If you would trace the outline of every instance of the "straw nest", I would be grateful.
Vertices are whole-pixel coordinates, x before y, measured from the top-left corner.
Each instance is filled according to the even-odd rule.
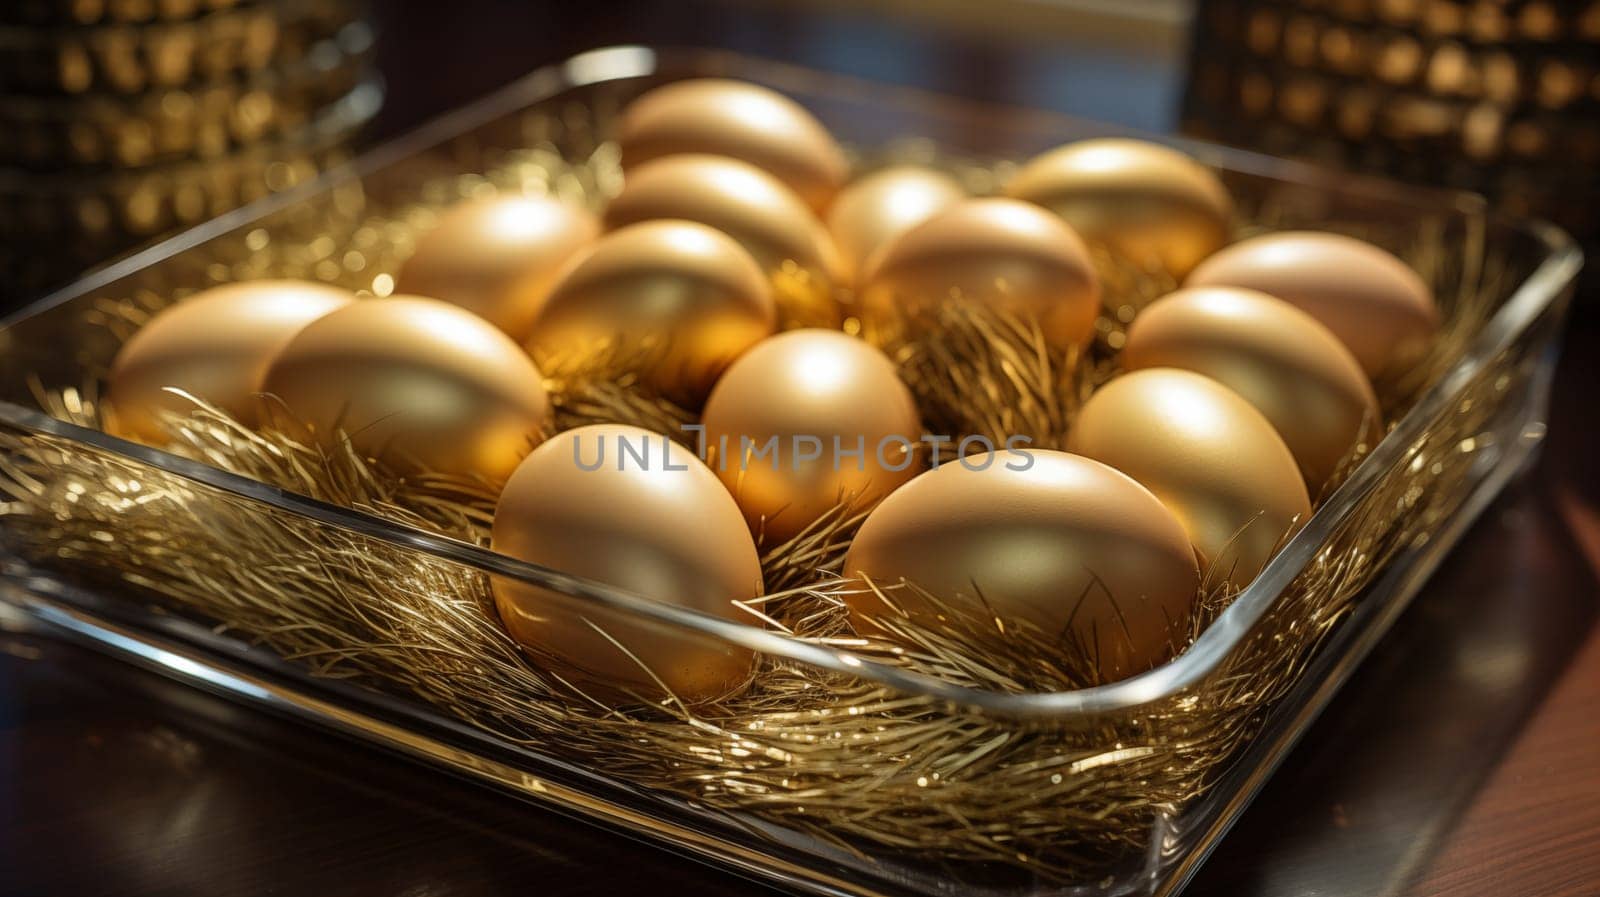
[[[497,623],[485,574],[244,501],[119,458],[46,436],[0,431],[0,484],[10,542],[32,565],[138,588],[146,600],[201,620],[324,677],[350,679],[418,702],[512,742],[537,746],[633,784],[808,833],[858,857],[933,868],[967,881],[1091,882],[1144,861],[1163,822],[1204,795],[1391,556],[1424,538],[1461,501],[1498,392],[1517,379],[1516,361],[1479,380],[1342,525],[1237,652],[1200,687],[1113,718],[1045,723],[995,718],[773,657],[758,659],[744,688],[716,703],[690,706],[678,701],[608,703],[583,693],[518,648]],[[1014,693],[1073,689],[1097,682],[1085,650],[1015,622],[952,606],[937,624],[898,614],[898,586],[839,580],[836,570],[861,513],[843,506],[788,544],[767,548],[763,560],[769,594],[749,604],[751,622],[973,688]],[[1119,332],[1139,306],[1172,285],[1101,253],[1107,302],[1096,344],[1077,358],[1048,350],[1030,325],[956,303],[891,350],[930,424],[947,433],[1032,434],[1039,446],[1059,446],[1082,397],[1115,371]],[[539,141],[485,160],[483,173],[448,175],[397,199],[346,191],[333,199],[344,215],[290,211],[239,237],[250,251],[224,241],[196,268],[214,278],[310,275],[378,289],[416,230],[450,200],[492,189],[547,189],[596,203],[615,185],[615,148],[596,140],[576,155],[571,142]],[[487,483],[440,476],[399,477],[350,451],[328,452],[276,432],[253,432],[198,402],[193,414],[169,419],[173,451],[269,484],[480,545],[485,543],[495,490]],[[1390,416],[1456,357],[1497,295],[1496,275],[1480,251],[1426,232],[1403,251],[1439,285],[1450,322],[1427,365],[1408,382],[1384,385]],[[673,432],[693,414],[639,393],[620,368],[551,383],[560,429],[608,419]],[[171,295],[158,286],[100,301],[84,324],[125,336]],[[50,414],[86,426],[99,425],[92,389],[40,384],[39,403]],[[886,606],[876,632],[851,632],[840,596],[871,589]],[[1233,596],[1209,584],[1197,602],[1189,637],[1198,635]],[[1258,205],[1244,226],[1271,226],[1274,212]],[[366,253],[352,273],[348,253]]]

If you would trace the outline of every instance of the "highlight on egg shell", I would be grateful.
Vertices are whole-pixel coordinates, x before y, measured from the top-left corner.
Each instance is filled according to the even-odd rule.
[[[1286,301],[1312,316],[1334,333],[1356,358],[1371,381],[1403,371],[1426,353],[1442,320],[1431,289],[1419,274],[1395,256],[1367,242],[1339,234],[1304,231],[1270,233],[1233,244],[1207,259],[1184,281],[1186,286],[1230,286],[1256,290]]]
[[[1376,396],[1358,361],[1330,331],[1303,311],[1263,293],[1231,287],[1195,287],[1168,294],[1143,309],[1130,326],[1119,361],[1126,370],[1161,367],[1183,368],[1215,379],[1247,400],[1270,421],[1295,457],[1311,495],[1316,496],[1358,444],[1374,445],[1381,434],[1381,417]]]
[[[1100,284],[1084,241],[1057,217],[1032,204],[1013,199],[983,198],[961,201],[942,210],[894,239],[875,256],[856,297],[868,334],[894,334],[907,318],[926,313],[941,303],[957,299],[985,303],[1038,325],[1048,343],[1063,350],[1080,346],[1091,340],[1100,307]]]
[[[394,292],[431,297],[456,304],[484,318],[518,341],[525,340],[546,292],[565,262],[599,235],[599,224],[594,215],[580,206],[549,197],[512,195],[466,200],[448,208],[433,227],[420,236],[410,256],[400,265]]]
[[[764,548],[790,540],[840,504],[862,511],[922,470],[919,458],[911,449],[922,438],[917,408],[909,389],[899,380],[893,362],[875,347],[837,331],[806,329],[785,332],[757,344],[731,365],[712,390],[702,414],[702,436],[714,469],[732,494]]]
[[[1173,368],[1151,368],[1120,375],[1097,390],[1081,407],[1068,434],[1069,450],[1098,460],[1125,473],[1149,489],[1178,518],[1207,565],[1208,578],[1243,589],[1265,565],[1282,539],[1310,515],[1310,499],[1294,457],[1271,423],[1241,396],[1207,376]]]
[[[518,467],[501,493],[492,526],[491,548],[508,556],[605,583],[636,595],[742,623],[756,620],[733,604],[762,594],[762,573],[756,549],[738,507],[719,480],[691,451],[662,435],[631,426],[604,424],[562,432],[533,451]],[[539,662],[595,694],[631,693],[655,701],[670,695],[694,704],[724,696],[744,682],[752,665],[752,653],[729,643],[631,615],[615,613],[549,589],[496,576],[492,584],[496,608],[508,632]]]
[[[839,194],[829,209],[826,224],[840,255],[844,280],[856,282],[868,267],[875,253],[901,234],[949,206],[966,198],[966,191],[950,176],[935,169],[916,165],[897,165],[867,174],[849,183]]]
[[[697,221],[733,237],[769,275],[793,264],[827,287],[839,280],[841,267],[838,254],[827,231],[798,195],[768,173],[738,159],[700,154],[680,154],[642,164],[629,172],[620,193],[608,203],[602,215],[606,229],[613,230],[644,221],[669,218]]]
[[[539,369],[518,345],[492,324],[453,304],[425,297],[395,296],[349,303],[302,328],[273,358],[261,387],[282,405],[273,422],[337,451],[346,442],[360,453],[406,472],[419,471],[478,477],[498,483],[508,476],[550,423],[551,411]]]
[[[733,80],[708,78],[681,81],[658,87],[640,96],[626,107],[617,128],[623,168],[629,172],[654,159],[686,153],[721,155],[744,161],[773,175],[797,194],[816,213],[826,208],[848,175],[848,164],[836,140],[808,110],[780,93],[758,85]]]
[[[1150,491],[1127,476],[1097,461],[1064,452],[1029,449],[1024,460],[1014,451],[967,458],[971,464],[946,463],[915,478],[886,497],[861,525],[842,566],[845,576],[865,576],[881,588],[909,582],[958,611],[1025,622],[1099,660],[1100,682],[1116,681],[1153,668],[1182,648],[1201,580],[1194,551],[1180,522]],[[880,636],[872,618],[894,612],[869,591],[847,596],[857,633]],[[914,617],[941,613],[911,590],[894,591],[893,600]]]
[[[698,407],[722,371],[737,357],[776,329],[776,308],[768,281],[754,260],[728,235],[697,222],[665,219],[642,222],[608,233],[575,257],[547,295],[526,345],[543,370],[556,376],[605,369],[638,367],[644,388],[690,407]]]
[[[1178,150],[1153,142],[1122,138],[1105,138],[1073,142],[1044,153],[1025,164],[1005,187],[1006,195],[1041,205],[1062,217],[1087,241],[1101,243],[1139,265],[1181,278],[1227,241],[1234,202],[1215,172]]]
[[[356,300],[350,291],[314,282],[287,280],[256,280],[228,284],[203,290],[160,311],[128,340],[117,354],[105,381],[106,432],[158,447],[169,440],[162,420],[169,415],[185,416],[196,409],[193,402],[171,391],[176,389],[219,408],[247,427],[259,422],[263,381],[272,358],[307,324]]]

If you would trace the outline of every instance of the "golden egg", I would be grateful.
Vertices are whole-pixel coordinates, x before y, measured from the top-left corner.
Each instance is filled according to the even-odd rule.
[[[689,450],[656,433],[630,426],[594,425],[563,432],[533,451],[518,467],[501,494],[492,526],[492,549],[509,556],[602,582],[644,597],[739,622],[754,622],[732,604],[762,594],[762,575],[757,552],[740,511],[715,475]],[[691,632],[618,616],[552,590],[496,578],[493,588],[497,609],[511,636],[561,673],[605,693],[629,691],[653,700],[662,697],[657,679],[685,702],[722,697],[741,683],[752,666],[751,652]]]
[[[1301,310],[1265,294],[1239,288],[1201,287],[1181,290],[1160,299],[1143,309],[1130,327],[1120,359],[1126,369],[1165,367],[1188,369],[1217,380],[1254,405],[1276,429],[1296,459],[1311,493],[1315,496],[1357,443],[1374,444],[1381,422],[1375,393],[1356,359],[1330,331]]]
[[[1393,255],[1369,243],[1343,235],[1305,231],[1273,233],[1238,242],[1209,258],[1186,279],[1185,286],[1234,286],[1260,291],[1291,303],[1318,320],[1338,337],[1359,361],[1370,380],[1402,370],[1424,355],[1441,319],[1430,288],[1417,273]]]
[[[1010,313],[1036,321],[1048,341],[1061,349],[1080,345],[1091,339],[1099,309],[1100,285],[1087,249],[1078,235],[1056,217],[1031,204],[1004,198],[969,199],[950,206],[899,236],[876,254],[858,292],[860,310],[869,323],[892,330],[894,321],[955,296],[992,303]]]
[[[158,446],[168,440],[160,422],[164,413],[187,414],[195,409],[193,403],[166,390],[171,386],[218,407],[246,426],[257,424],[262,381],[272,357],[305,325],[355,299],[349,291],[316,283],[284,280],[257,280],[214,287],[164,309],[129,339],[115,358],[106,382],[107,428],[112,434]]]
[[[840,266],[837,251],[824,227],[794,192],[765,172],[739,160],[716,156],[689,154],[669,157],[641,165],[628,173],[622,191],[606,207],[603,220],[608,230],[644,221],[668,218],[696,221],[727,234],[745,248],[769,275],[791,262],[826,285],[838,281]]]
[[[911,449],[922,438],[915,400],[886,356],[865,342],[836,331],[803,328],[763,340],[732,364],[716,385],[706,403],[702,419],[708,455],[764,546],[778,545],[796,535],[836,505],[847,502],[858,510],[869,506],[920,471]]]
[[[500,196],[463,202],[448,209],[433,228],[420,237],[412,254],[403,262],[396,279],[395,292],[441,299],[460,306],[489,321],[517,340],[525,340],[544,295],[564,262],[598,235],[599,225],[590,211],[549,197]]]
[[[966,197],[966,193],[952,177],[933,169],[911,164],[880,170],[852,182],[841,191],[830,208],[826,223],[840,254],[845,280],[854,281],[864,271],[875,252],[907,230]]]
[[[776,312],[768,281],[752,258],[731,238],[705,225],[683,220],[656,220],[630,226],[607,234],[577,258],[553,287],[536,319],[528,345],[543,370],[555,371],[580,370],[594,361],[621,352],[655,353],[643,379],[651,390],[697,407],[722,371],[740,354],[775,330]]]
[[[488,322],[450,303],[421,297],[399,296],[354,302],[316,320],[293,337],[275,357],[264,379],[263,390],[281,400],[288,425],[306,425],[312,437],[327,444],[346,438],[356,450],[404,469],[479,476],[498,482],[510,474],[550,420],[550,408],[539,369],[516,343]]]
[[[738,158],[770,173],[795,191],[813,210],[824,210],[848,175],[848,164],[838,144],[823,126],[802,106],[774,91],[753,84],[723,79],[695,79],[668,84],[642,95],[625,109],[617,130],[624,168],[629,170],[657,158],[686,153],[710,154]]]
[[[949,603],[972,602],[972,609],[1023,620],[1098,657],[1102,681],[1122,679],[1154,667],[1182,645],[1200,580],[1194,551],[1178,520],[1142,485],[1099,462],[1063,452],[1028,449],[1024,455],[1003,451],[966,458],[977,470],[958,462],[945,464],[914,479],[885,498],[864,522],[849,550],[843,568],[847,576],[865,575],[881,586],[908,581]],[[871,594],[849,597],[859,633],[872,634],[871,618],[887,611]],[[899,591],[894,598],[914,615],[929,611],[911,592]]]
[[[1267,562],[1281,538],[1309,515],[1309,497],[1294,457],[1269,421],[1242,397],[1211,378],[1175,368],[1152,368],[1121,375],[1096,391],[1081,409],[1068,436],[1070,450],[1104,462],[1148,487],[1179,519],[1213,575],[1240,587],[1249,583]]]
[[[1044,206],[1062,217],[1088,241],[1102,243],[1138,264],[1161,268],[1180,278],[1204,258],[1221,247],[1227,240],[1234,202],[1213,171],[1175,149],[1141,140],[1110,138],[1074,142],[1040,155],[1023,166],[1005,188],[1007,195]]]

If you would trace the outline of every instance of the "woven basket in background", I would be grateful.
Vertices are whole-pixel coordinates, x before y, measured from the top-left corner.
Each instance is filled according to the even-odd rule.
[[[1565,227],[1593,252],[1600,240],[1600,0],[1201,0],[1195,14],[1183,127],[1190,134],[1263,151],[1379,173],[1407,181],[1482,191],[1509,213],[1545,217]]]

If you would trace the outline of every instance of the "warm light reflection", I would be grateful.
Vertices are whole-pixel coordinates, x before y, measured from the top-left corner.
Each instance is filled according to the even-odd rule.
[[[1254,264],[1264,268],[1290,268],[1296,265],[1302,254],[1303,245],[1293,240],[1284,240],[1280,241],[1260,241],[1253,257]]]
[[[1040,230],[1040,221],[1046,218],[1040,214],[1037,206],[1014,201],[991,201],[985,204],[990,221],[1000,229],[1023,233]]]
[[[718,233],[708,228],[697,226],[660,228],[658,232],[666,245],[684,255],[720,258],[723,248],[717,239]]]
[[[909,221],[922,219],[948,205],[948,198],[929,189],[927,184],[919,182],[898,182],[891,184],[884,198],[885,205],[894,215],[895,219]]]
[[[506,242],[522,243],[553,232],[564,226],[566,217],[560,206],[523,199],[515,199],[496,203],[490,213],[490,232]]]
[[[720,98],[730,118],[747,126],[751,126],[766,130],[781,131],[789,121],[785,110],[763,95],[735,93],[729,92]]]
[[[409,313],[421,332],[434,334],[441,342],[474,354],[499,355],[505,351],[505,336],[477,317],[464,313],[456,307],[431,301],[416,303]]]
[[[1249,318],[1254,314],[1248,294],[1243,296],[1237,291],[1229,289],[1205,289],[1201,288],[1193,293],[1195,303],[1200,309],[1215,316],[1237,319]]]
[[[800,391],[816,397],[836,396],[851,378],[853,369],[851,353],[845,351],[848,347],[829,341],[817,340],[806,346],[796,361],[796,369],[800,375],[795,384]]]
[[[1212,400],[1202,392],[1198,393],[1186,383],[1172,383],[1169,388],[1149,391],[1145,398],[1156,406],[1157,412],[1155,418],[1169,423],[1171,427],[1190,434],[1227,433],[1227,422],[1224,412],[1226,408]]]
[[[725,196],[752,198],[766,195],[770,188],[766,175],[758,170],[739,164],[720,163],[707,167],[712,184]]]
[[[1099,475],[1092,464],[1079,462],[1072,458],[1059,457],[1048,454],[1034,455],[1033,464],[1027,472],[1028,481],[1031,487],[1042,492],[1052,491],[1057,488],[1066,489],[1089,488],[1097,485],[1096,479]],[[990,455],[991,464],[988,469],[997,470],[1005,469],[1005,463],[1013,460],[1007,451]],[[973,464],[981,464],[979,460],[974,460]]]
[[[1073,163],[1081,171],[1087,173],[1101,173],[1115,171],[1126,165],[1128,158],[1128,146],[1114,142],[1105,144],[1094,144],[1081,147],[1073,156]]]

